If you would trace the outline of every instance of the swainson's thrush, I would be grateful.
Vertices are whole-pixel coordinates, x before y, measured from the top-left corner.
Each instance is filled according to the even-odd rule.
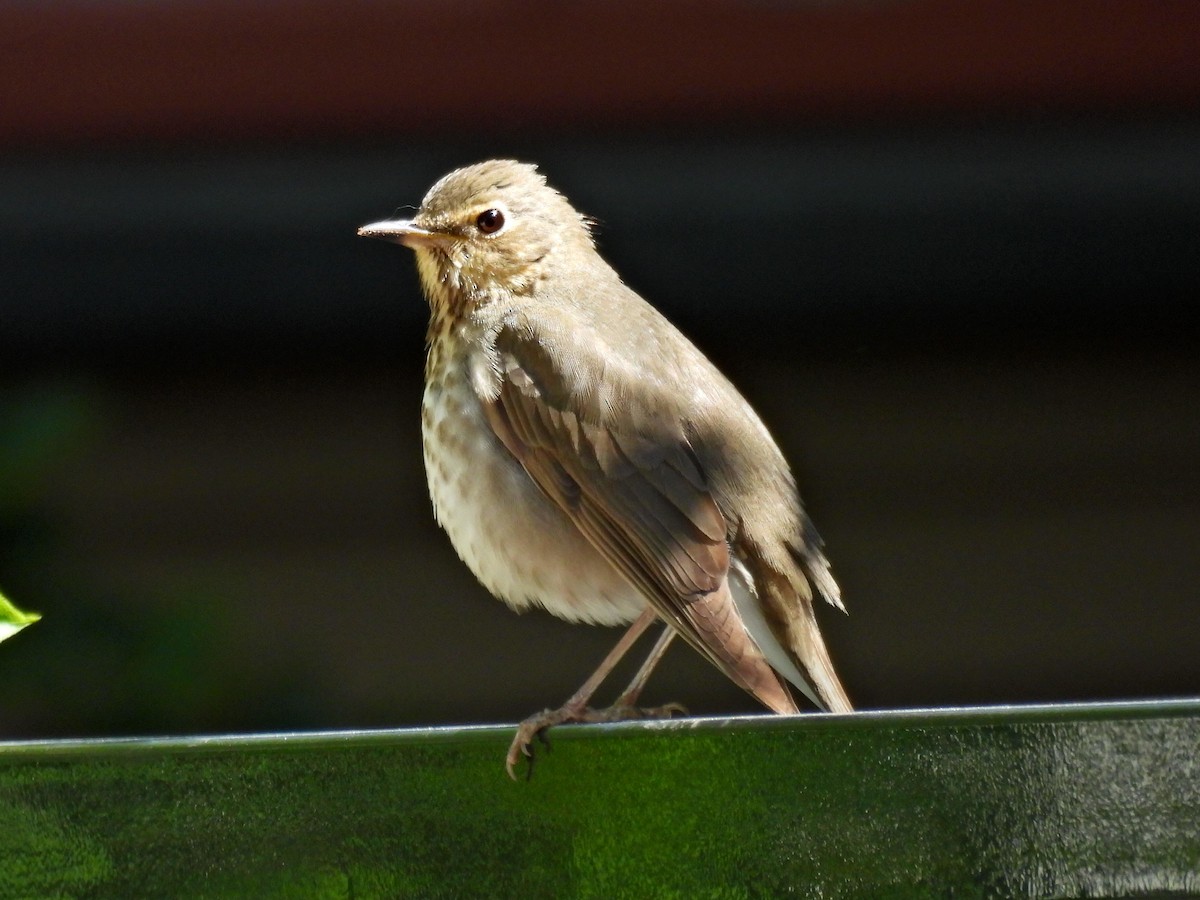
[[[590,680],[562,707],[532,716],[522,724],[507,757],[508,773],[546,727],[562,722],[668,715],[679,706],[639,709],[634,705],[645,679],[675,633],[775,713],[797,713],[788,682],[820,707],[841,713],[852,709],[817,628],[812,592],[841,609],[840,594],[783,456],[751,406],[695,346],[623,281],[596,251],[588,223],[531,165],[501,159],[454,170],[430,188],[414,218],[365,225],[358,234],[398,242],[414,250],[421,282],[431,310],[422,415],[424,458],[435,514],[461,558],[487,589],[518,611],[537,605],[568,621],[633,625]],[[602,678],[656,617],[668,626],[638,676],[612,708],[594,711],[586,705]]]

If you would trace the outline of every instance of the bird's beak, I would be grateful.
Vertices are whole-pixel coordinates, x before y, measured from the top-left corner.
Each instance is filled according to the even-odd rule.
[[[454,237],[441,232],[431,231],[416,225],[412,220],[386,220],[362,226],[357,231],[358,236],[377,238],[404,245],[412,249],[445,243]]]

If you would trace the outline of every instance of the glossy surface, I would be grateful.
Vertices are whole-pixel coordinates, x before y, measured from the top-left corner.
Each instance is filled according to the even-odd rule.
[[[0,896],[162,897],[711,896],[1089,897],[1200,895],[1200,700],[1171,702],[693,720],[557,729],[530,782],[513,784],[503,774],[502,759],[512,732],[504,727],[133,740],[0,744]]]

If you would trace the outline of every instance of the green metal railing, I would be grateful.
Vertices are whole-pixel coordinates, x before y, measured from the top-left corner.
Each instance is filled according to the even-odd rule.
[[[556,728],[530,782],[512,783],[502,770],[510,727],[0,744],[0,897],[746,897],[791,894],[802,897],[1071,897],[1200,896],[1200,701],[1159,702],[691,720]]]

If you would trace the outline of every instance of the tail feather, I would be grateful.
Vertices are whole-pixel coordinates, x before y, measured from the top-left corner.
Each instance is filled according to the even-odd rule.
[[[747,554],[744,559],[736,557],[730,571],[733,592],[747,629],[775,670],[801,691],[818,707],[834,712],[849,712],[854,709],[837,675],[817,623],[813,607],[811,584],[797,568],[790,576],[775,569],[760,558]],[[833,592],[832,597],[837,597],[836,586],[826,566],[824,570]],[[818,585],[818,589],[826,597],[832,596],[825,585]]]
[[[820,633],[810,603],[807,609],[792,622],[789,631],[791,635],[790,648],[811,684],[815,689],[821,705],[829,711],[840,713],[853,711],[853,707],[846,692],[837,675],[825,644]]]

